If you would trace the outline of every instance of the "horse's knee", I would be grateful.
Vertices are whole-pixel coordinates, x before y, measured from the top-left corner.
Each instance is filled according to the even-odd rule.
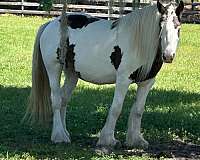
[[[142,117],[144,110],[143,108],[139,108],[138,110],[138,108],[133,111],[133,116],[138,117]]]
[[[122,109],[123,103],[123,99],[122,99],[118,97],[119,98],[115,98],[113,102],[112,106],[110,110],[111,114],[115,117],[118,117],[120,114]]]
[[[131,114],[133,114],[135,116],[141,116],[142,115],[144,111],[145,101],[137,101],[136,99],[136,101],[133,105],[131,109]]]

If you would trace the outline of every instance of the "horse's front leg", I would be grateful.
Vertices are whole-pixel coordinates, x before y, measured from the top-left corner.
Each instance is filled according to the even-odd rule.
[[[151,79],[149,80],[148,80],[138,84],[138,86],[136,96],[136,100],[131,109],[131,110],[128,122],[128,129],[126,139],[126,145],[130,147],[145,148],[149,147],[148,146],[148,143],[143,137],[141,134],[141,121],[144,110],[144,106],[146,101],[147,96],[151,88],[155,81],[155,79]]]
[[[98,139],[97,145],[100,146],[114,146],[118,143],[120,143],[119,141],[115,139],[114,134],[114,133],[116,122],[121,112],[122,106],[123,106],[123,102],[127,92],[129,86],[131,82],[132,81],[128,79],[128,75],[127,78],[125,78],[117,77],[116,85],[115,90],[114,96],[111,108],[110,109],[106,122],[100,134],[99,141]]]

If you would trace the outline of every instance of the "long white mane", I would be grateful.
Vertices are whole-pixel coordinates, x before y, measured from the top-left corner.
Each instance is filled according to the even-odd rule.
[[[160,19],[160,14],[158,13],[157,6],[155,5],[152,5],[145,7],[142,9],[138,9],[134,11],[126,16],[121,18],[119,23],[119,27],[124,26],[131,36],[130,41],[133,50],[133,54],[136,54],[139,59],[141,61],[142,67],[141,65],[141,70],[139,74],[139,79],[143,79],[148,73],[150,70],[154,60],[155,56],[156,56],[159,43],[159,37],[160,29],[159,25]]]

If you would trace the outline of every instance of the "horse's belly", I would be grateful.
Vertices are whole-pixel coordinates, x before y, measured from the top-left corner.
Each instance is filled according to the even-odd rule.
[[[70,43],[72,43],[76,46],[74,47],[75,59],[75,68],[76,72],[80,73],[80,77],[86,81],[98,84],[100,84],[115,83],[116,77],[116,71],[114,67],[111,62],[110,56],[113,51],[114,44],[115,40],[115,38],[112,33],[108,27],[103,28],[92,28],[93,26],[90,27],[86,27],[85,30],[82,30],[74,33],[71,37]],[[94,33],[91,32],[94,31]]]
[[[112,67],[111,66],[105,63],[98,62],[91,59],[92,60],[88,61],[90,59],[84,60],[83,59],[75,63],[75,68],[76,72],[78,72],[81,79],[85,80],[85,81],[97,84],[108,84],[115,83],[116,77],[116,72],[112,69],[108,67]]]
[[[80,53],[78,50],[80,49],[75,49],[75,54],[76,52],[75,59],[75,70],[80,74],[80,78],[81,78],[86,81],[98,84],[102,84],[115,83],[116,76],[116,72],[113,65],[112,66],[111,62],[110,58],[108,54],[106,55],[102,53],[104,52],[98,51],[98,52],[91,49],[92,52],[84,50],[83,49]],[[95,51],[95,55],[94,53]]]

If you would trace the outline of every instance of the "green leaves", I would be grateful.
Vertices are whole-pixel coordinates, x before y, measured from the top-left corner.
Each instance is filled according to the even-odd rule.
[[[50,11],[52,7],[53,3],[53,0],[40,0],[40,4],[39,8],[46,11]]]

